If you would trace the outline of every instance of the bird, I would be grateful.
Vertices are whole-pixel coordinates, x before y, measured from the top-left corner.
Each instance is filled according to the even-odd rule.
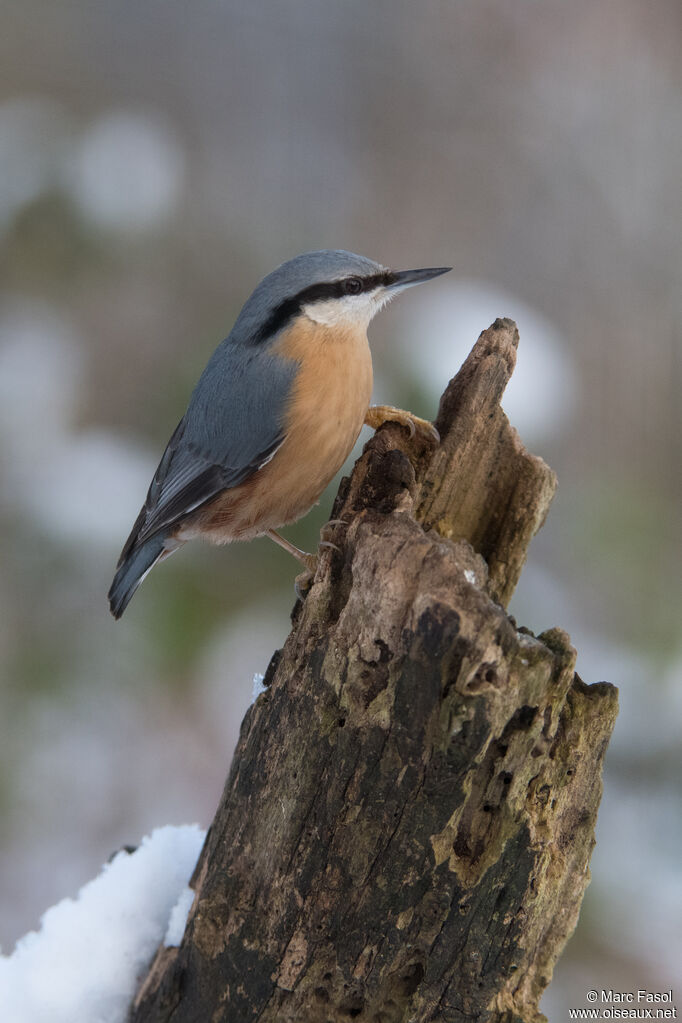
[[[151,569],[189,540],[200,538],[219,544],[266,535],[299,560],[309,573],[315,570],[317,556],[298,549],[275,530],[307,514],[347,458],[364,424],[376,429],[389,420],[438,438],[430,422],[389,405],[370,406],[374,375],[366,330],[374,315],[399,292],[450,271],[449,267],[393,271],[366,257],[342,250],[317,250],[292,257],[263,278],[243,306],[229,335],[212,354],[168,443],[151,482],[146,499],[120,555],[108,597],[111,614],[119,620],[134,593]]]

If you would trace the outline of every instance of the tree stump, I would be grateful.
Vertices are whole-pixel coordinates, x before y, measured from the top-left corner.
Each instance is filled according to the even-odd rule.
[[[539,1022],[538,1000],[575,925],[586,884],[601,786],[601,764],[617,712],[616,690],[605,682],[587,687],[574,673],[575,653],[560,628],[535,637],[504,611],[521,571],[530,539],[544,521],[557,482],[550,468],[525,450],[499,404],[514,366],[519,333],[511,320],[497,320],[479,339],[442,398],[437,420],[441,445],[392,423],[381,428],[368,444],[336,499],[329,534],[339,551],[323,548],[312,587],[294,609],[292,632],[266,671],[267,690],[247,712],[221,801],[191,883],[196,895],[180,948],[161,948],[134,1001],[132,1023],[267,1023],[339,1023],[353,1019],[370,1023]]]

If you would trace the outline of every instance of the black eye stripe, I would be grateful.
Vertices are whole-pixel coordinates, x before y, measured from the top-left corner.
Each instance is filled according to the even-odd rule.
[[[359,294],[369,292],[380,286],[390,285],[394,279],[392,271],[383,271],[376,274],[362,278],[353,275],[331,282],[323,282],[306,287],[293,296],[284,300],[275,308],[254,339],[255,343],[263,342],[283,329],[301,310],[304,305],[336,298],[341,298],[349,294],[346,286],[349,279],[359,280],[362,289],[352,294]]]
[[[291,301],[296,301],[300,307],[312,302],[342,297],[348,293],[346,286],[349,280],[357,280],[361,286],[360,290],[355,294],[370,292],[378,286],[390,284],[394,276],[389,272],[383,272],[368,277],[362,278],[352,275],[333,282],[324,282],[312,285],[300,291]]]

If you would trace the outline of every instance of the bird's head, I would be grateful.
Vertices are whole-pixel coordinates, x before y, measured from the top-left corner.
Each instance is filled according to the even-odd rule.
[[[262,280],[246,303],[232,332],[239,341],[264,341],[272,338],[296,317],[302,315],[315,322],[329,327],[351,325],[366,328],[373,317],[389,300],[401,291],[448,272],[448,267],[393,271],[367,258],[341,250],[323,250],[305,253],[283,264]]]

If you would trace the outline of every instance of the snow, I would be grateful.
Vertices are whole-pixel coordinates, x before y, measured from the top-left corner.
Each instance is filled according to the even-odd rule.
[[[43,914],[39,932],[31,932],[18,941],[12,956],[0,956],[0,1003],[3,1019],[15,1023],[124,1023],[137,983],[165,935],[178,943],[191,903],[187,886],[206,834],[196,825],[163,827],[153,831],[133,854],[118,852],[95,879],[87,883],[74,899],[66,898]]]
[[[252,703],[254,703],[261,694],[267,690],[263,683],[264,681],[264,674],[260,673],[254,673],[252,685]]]
[[[181,892],[176,903],[172,909],[168,925],[164,939],[164,945],[168,947],[179,946],[183,936],[188,916],[193,903],[195,893],[193,889],[187,885]]]

